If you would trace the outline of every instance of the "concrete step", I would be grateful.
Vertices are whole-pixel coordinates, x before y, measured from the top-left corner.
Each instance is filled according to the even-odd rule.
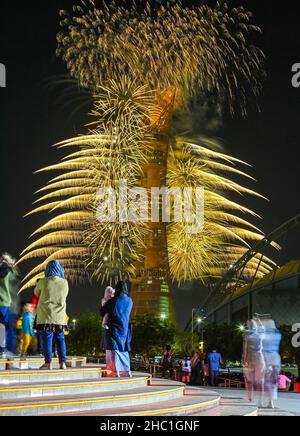
[[[76,395],[82,394],[107,392],[146,387],[150,379],[150,376],[146,374],[138,374],[140,375],[135,375],[131,378],[116,378],[102,377],[97,379],[77,380],[65,382],[65,381],[58,383],[57,381],[53,381],[30,383],[26,383],[1,387],[0,385],[0,400],[6,400],[24,398],[32,398],[39,397],[48,398],[52,396],[62,396],[75,394]]]
[[[259,409],[258,410],[258,416],[295,416],[293,413],[279,409],[280,408],[271,409],[267,409],[261,408]]]
[[[48,371],[33,369],[33,365],[40,367],[43,362],[42,358],[15,359],[8,364],[16,365],[15,369],[0,370],[0,416],[40,415],[119,416],[182,416],[186,415],[195,416],[254,416],[258,414],[257,407],[241,398],[228,396],[202,388],[185,387],[183,383],[162,379],[153,379],[147,374],[133,373],[133,377],[115,378],[110,377],[104,365],[98,365],[86,364],[85,357],[69,358],[70,363],[73,367],[66,370],[55,369]],[[1,360],[2,364],[7,367],[7,361]],[[272,416],[276,415],[273,411],[268,411]],[[269,414],[261,410],[259,414]]]
[[[258,416],[258,410],[257,406],[253,403],[249,403],[249,402],[239,398],[233,398],[229,399],[221,397],[218,407],[217,407],[208,411],[202,411],[194,413],[192,416],[250,416]]]
[[[16,356],[6,359],[0,359],[0,370],[13,369],[38,369],[44,362],[44,358],[39,356],[29,356],[21,358],[20,356]],[[79,357],[67,357],[67,365],[73,368],[78,367],[85,366],[87,361],[86,357],[82,357],[78,356]],[[53,368],[59,368],[59,362],[56,357],[53,361]]]
[[[257,407],[253,404],[246,403],[242,400],[237,399],[229,402],[223,400],[218,393],[203,388],[195,390],[187,388],[183,397],[170,401],[165,401],[150,405],[141,405],[132,407],[114,408],[103,410],[94,410],[69,413],[64,414],[70,416],[144,416],[231,416],[257,416]]]
[[[102,393],[56,396],[46,400],[42,397],[17,399],[0,401],[0,416],[6,416],[10,415],[15,416],[21,415],[21,416],[54,414],[70,412],[111,409],[113,404],[116,410],[123,407],[133,407],[138,405],[142,405],[146,408],[148,404],[151,404],[165,401],[169,401],[182,398],[185,387],[182,383],[165,383],[160,381],[152,383],[150,386],[127,390]]]
[[[181,397],[166,401],[161,401],[157,403],[149,404],[143,404],[139,405],[105,409],[106,410],[88,410],[64,414],[68,416],[146,416],[181,416],[190,415],[196,412],[205,411],[217,408],[220,400],[220,398],[218,394],[202,389],[201,393],[194,394],[196,392],[186,389],[183,396]],[[64,415],[62,414],[56,414],[56,416]],[[159,381],[155,380],[152,382],[155,383]],[[163,381],[167,385],[168,381]],[[160,384],[162,380],[159,380]]]
[[[0,371],[0,386],[14,385],[28,383],[44,382],[57,381],[78,380],[97,379],[108,371],[103,367],[89,367],[74,368],[65,370],[39,370],[41,371],[33,370],[12,370]]]

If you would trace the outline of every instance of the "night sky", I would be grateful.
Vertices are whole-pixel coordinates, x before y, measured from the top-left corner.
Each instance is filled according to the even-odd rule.
[[[51,80],[56,76],[67,72],[65,65],[55,56],[56,40],[59,20],[58,13],[61,8],[70,9],[71,1],[53,0],[18,2],[1,0],[0,43],[0,63],[5,64],[7,71],[7,88],[0,88],[1,200],[1,224],[0,247],[17,257],[27,244],[28,236],[41,224],[45,222],[45,214],[22,219],[23,215],[31,209],[35,191],[44,185],[50,175],[32,175],[35,170],[58,161],[62,155],[58,150],[51,148],[52,144],[84,131],[83,127],[86,120],[86,109],[77,112],[74,116],[70,115],[74,108],[70,105],[65,106],[66,99],[60,100],[61,90],[55,88],[51,92],[45,85],[45,80]],[[291,86],[291,66],[300,61],[299,15],[296,9],[296,0],[285,2],[283,6],[269,0],[241,0],[228,3],[242,4],[254,12],[256,23],[262,27],[264,33],[258,42],[267,57],[267,78],[264,88],[264,93],[260,101],[261,112],[250,111],[247,118],[225,116],[223,125],[217,134],[225,143],[227,152],[248,162],[253,166],[251,173],[258,181],[250,186],[267,197],[269,202],[257,199],[244,202],[255,210],[264,218],[258,225],[266,232],[270,232],[282,223],[300,212],[299,203],[299,155],[300,133],[299,128],[300,88],[296,89]],[[86,285],[72,288],[69,299],[69,312],[98,310],[98,303],[102,289]],[[203,294],[196,285],[187,285],[175,292],[175,301],[178,308],[178,318],[181,324],[185,323],[192,308],[201,303]],[[299,256],[299,236],[295,232],[286,242],[286,247],[282,254],[281,263]],[[26,273],[29,265],[22,265],[22,273]]]

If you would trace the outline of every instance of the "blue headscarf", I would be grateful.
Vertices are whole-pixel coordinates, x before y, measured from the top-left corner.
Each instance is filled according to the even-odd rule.
[[[49,262],[46,268],[45,275],[45,277],[57,276],[64,279],[64,269],[60,262],[56,260],[54,260]]]

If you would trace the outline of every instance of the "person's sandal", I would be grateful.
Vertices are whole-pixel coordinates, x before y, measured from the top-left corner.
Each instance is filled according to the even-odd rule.
[[[52,364],[53,363],[46,363],[44,364],[38,369],[43,370],[51,370],[53,369]]]

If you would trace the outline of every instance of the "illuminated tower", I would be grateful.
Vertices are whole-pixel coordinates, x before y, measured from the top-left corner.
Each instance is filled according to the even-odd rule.
[[[149,236],[146,241],[146,248],[142,254],[141,259],[136,265],[136,276],[132,280],[132,295],[134,302],[134,315],[142,315],[147,313],[151,313],[159,316],[163,320],[165,319],[175,323],[175,317],[172,298],[172,285],[169,268],[167,242],[167,223],[162,222],[162,217],[160,212],[159,222],[149,222],[148,226],[150,231]],[[158,95],[158,105],[161,109],[158,117],[152,119],[152,124],[151,128],[155,138],[151,143],[151,155],[147,163],[144,168],[144,178],[141,183],[150,192],[152,187],[160,188],[167,186],[167,164],[169,148],[170,134],[170,124],[174,106],[175,90],[168,89]]]

